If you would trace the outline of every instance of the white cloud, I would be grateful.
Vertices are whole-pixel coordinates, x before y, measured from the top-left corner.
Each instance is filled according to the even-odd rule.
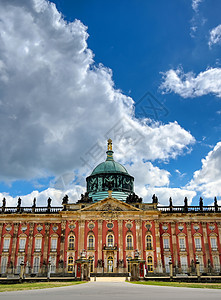
[[[140,194],[143,198],[145,202],[152,202],[152,197],[154,193],[158,198],[159,204],[168,206],[169,204],[169,198],[171,197],[173,201],[173,205],[183,205],[184,201],[184,198],[187,197],[188,199],[188,204],[191,205],[192,199],[196,196],[196,192],[187,189],[177,188],[161,187],[151,188],[147,188],[143,187],[140,191],[139,196]]]
[[[204,0],[192,0],[192,9],[196,12],[198,12],[198,8],[199,4]]]
[[[210,47],[215,44],[217,44],[221,42],[221,24],[211,30],[210,32],[210,36],[209,41],[208,43]]]
[[[196,76],[191,72],[185,74],[182,69],[178,68],[180,69],[175,70],[171,69],[163,74],[163,82],[160,87],[163,91],[168,93],[173,92],[180,95],[181,97],[185,98],[192,97],[190,98],[206,95],[211,93],[217,96],[217,97],[221,97],[221,68],[210,68],[203,72],[201,72]]]
[[[122,151],[124,159],[130,159],[132,155],[146,159],[166,159],[173,158],[182,153],[194,140],[190,133],[183,129],[175,122],[164,125],[155,123],[147,125],[144,120],[139,120],[134,117],[134,103],[132,99],[114,88],[111,70],[101,65],[94,66],[93,53],[87,46],[87,28],[78,20],[71,22],[66,22],[53,3],[34,0],[9,1],[3,0],[0,4],[0,28],[1,32],[0,41],[0,110],[1,114],[0,123],[0,157],[1,173],[0,180],[12,180],[38,178],[45,176],[57,176],[81,168],[82,164],[81,157],[99,141],[103,148],[102,157],[105,156],[106,133],[115,126],[114,130],[108,134]],[[99,161],[98,155],[94,153],[87,160],[97,159],[94,163]],[[122,132],[116,128],[119,124],[129,132]],[[125,150],[129,143],[132,149]]]
[[[138,188],[145,184],[152,186],[169,186],[169,173],[154,166],[146,160],[168,160],[182,154],[195,140],[193,136],[176,122],[163,124],[145,119],[136,119],[134,112],[135,108],[133,99],[125,95],[114,87],[111,70],[100,64],[95,65],[93,59],[94,55],[87,45],[88,34],[87,29],[78,19],[73,22],[66,22],[53,3],[43,0],[1,0],[0,5],[0,115],[0,159],[1,171],[0,180],[9,181],[24,179],[36,179],[49,176],[56,176],[55,180],[48,189],[42,192],[34,191],[30,195],[21,196],[25,205],[30,205],[34,197],[38,198],[37,203],[43,204],[49,196],[54,199],[53,205],[61,203],[62,194],[69,192],[77,200],[77,193],[84,191],[85,179],[93,167],[105,158],[106,140],[110,136],[113,140],[116,160],[132,165],[128,168],[135,177]],[[7,194],[8,201],[15,204],[16,199]],[[144,171],[144,177],[137,172],[138,168]],[[82,159],[86,161],[83,167]]]
[[[202,165],[201,169],[195,172],[193,178],[187,187],[191,189],[191,190],[195,190],[201,192],[204,197],[208,198],[212,198],[215,196],[221,196],[221,188],[220,190],[221,182],[221,171],[220,167],[221,163],[221,142],[218,142],[212,151],[209,152],[205,159],[202,159]]]
[[[20,197],[22,200],[21,206],[31,206],[33,202],[33,199],[36,198],[36,206],[39,207],[39,206],[46,207],[47,205],[47,200],[49,197],[52,199],[51,206],[53,207],[57,206],[61,207],[62,199],[66,193],[69,197],[69,202],[73,203],[80,199],[81,195],[81,194],[85,192],[85,188],[79,185],[75,185],[73,188],[65,190],[66,191],[52,188],[49,188],[41,192],[40,192],[36,190],[26,195],[21,195]],[[0,199],[6,198],[6,207],[13,207],[17,206],[17,203],[18,197],[13,197],[11,196],[7,193],[0,193]]]

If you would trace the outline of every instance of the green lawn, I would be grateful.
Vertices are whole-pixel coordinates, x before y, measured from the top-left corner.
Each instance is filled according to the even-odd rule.
[[[163,286],[181,287],[196,288],[204,288],[217,289],[221,289],[221,283],[195,283],[177,282],[172,282],[148,281],[134,281],[136,282],[131,282],[129,283],[138,284],[148,285]]]
[[[0,284],[0,292],[13,291],[27,290],[40,289],[58,287],[69,286],[84,283],[86,282],[80,281],[74,281],[72,282],[38,282],[14,284]]]

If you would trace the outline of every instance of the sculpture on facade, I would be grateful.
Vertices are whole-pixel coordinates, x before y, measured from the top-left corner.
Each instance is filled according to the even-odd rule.
[[[126,199],[126,203],[142,203],[142,198],[141,198],[133,192],[133,193],[130,194]]]
[[[69,195],[65,195],[62,200],[62,205],[64,205],[68,204],[69,199],[68,196]]]
[[[200,210],[203,211],[203,199],[204,198],[200,197],[199,206],[200,206]]]
[[[92,197],[89,197],[89,193],[87,192],[84,193],[86,194],[81,194],[81,199],[76,202],[79,203],[92,203],[93,202]]]
[[[217,199],[215,196],[214,201],[215,212],[219,211],[218,210],[218,206]]]
[[[152,203],[158,204],[158,199],[156,195],[154,194],[152,197]]]

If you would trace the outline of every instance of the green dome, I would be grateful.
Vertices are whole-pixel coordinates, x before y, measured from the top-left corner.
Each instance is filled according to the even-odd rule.
[[[113,193],[111,194],[115,197],[120,200],[126,201],[127,196],[134,192],[134,178],[127,172],[126,168],[119,163],[114,161],[113,157],[112,144],[112,140],[109,138],[108,143],[107,157],[105,161],[96,166],[91,175],[86,178],[87,184],[87,192],[93,201],[98,201],[108,197],[108,190],[111,189]]]
[[[95,167],[95,168],[92,173],[91,176],[96,174],[111,173],[120,173],[124,174],[129,175],[125,167],[120,164],[121,163],[116,162],[113,160],[108,160],[104,162]]]

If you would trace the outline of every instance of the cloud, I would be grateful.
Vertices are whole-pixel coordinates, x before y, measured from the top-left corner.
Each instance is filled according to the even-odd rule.
[[[57,207],[55,206],[61,207],[62,199],[66,193],[69,197],[70,204],[71,203],[73,203],[80,199],[81,195],[81,194],[85,192],[85,188],[79,185],[75,185],[73,188],[65,190],[66,191],[53,188],[49,188],[41,192],[40,192],[36,190],[30,193],[30,194],[19,196],[22,200],[21,207],[26,206],[30,207],[33,203],[33,199],[36,198],[36,206],[39,207],[46,207],[47,205],[47,200],[49,197],[53,200],[52,201],[51,203],[52,207]],[[18,197],[13,197],[11,196],[7,193],[0,193],[0,199],[6,198],[6,207],[13,207],[17,206],[17,203]]]
[[[221,97],[221,68],[210,68],[203,72],[200,72],[197,76],[191,72],[185,74],[181,68],[179,68],[176,70],[171,69],[163,73],[163,82],[160,87],[162,91],[168,93],[173,92],[179,95],[184,98],[192,98],[201,96],[206,95],[211,93],[218,97]]]
[[[192,9],[196,12],[198,12],[198,7],[201,2],[203,2],[203,0],[192,0]]]
[[[10,181],[14,180],[39,178],[50,176],[59,176],[82,168],[82,164],[97,163],[105,157],[105,146],[107,137],[112,137],[119,150],[119,157],[125,160],[130,160],[132,156],[148,160],[162,159],[163,160],[173,158],[183,153],[194,140],[191,134],[182,128],[175,122],[164,125],[155,122],[151,123],[145,119],[136,119],[134,115],[135,108],[133,99],[125,95],[114,87],[111,70],[100,64],[95,64],[93,59],[94,55],[87,45],[87,27],[78,20],[71,22],[65,21],[52,2],[41,0],[8,1],[4,0],[0,2],[0,100],[0,159],[1,171],[0,180]],[[94,150],[100,147],[100,155]]]
[[[195,171],[193,178],[187,187],[188,188],[201,192],[204,197],[208,198],[212,198],[215,196],[221,196],[221,192],[220,188],[221,184],[221,172],[220,168],[221,160],[221,142],[218,142],[212,151],[209,152],[207,156],[203,159],[202,160],[202,166],[200,170]]]
[[[210,36],[209,41],[208,43],[210,47],[215,44],[217,44],[221,42],[221,24],[211,30],[210,32]]]
[[[43,0],[1,0],[0,5],[0,110],[0,161],[1,169],[0,180],[7,182],[24,179],[38,181],[39,178],[51,176],[55,178],[50,184],[48,189],[41,192],[37,191],[21,196],[23,205],[31,205],[33,198],[37,197],[37,205],[45,206],[49,196],[53,199],[52,206],[60,205],[64,194],[68,193],[72,202],[76,201],[85,190],[85,178],[97,164],[105,159],[106,143],[107,138],[112,138],[116,159],[125,164],[131,174],[136,177],[136,189],[145,195],[147,187],[152,189],[162,187],[169,191],[169,181],[170,173],[153,165],[153,161],[158,160],[167,161],[185,153],[195,141],[194,137],[176,122],[165,124],[148,119],[143,115],[139,119],[135,118],[135,104],[132,98],[125,95],[115,88],[111,70],[100,64],[94,62],[94,53],[88,48],[87,41],[88,37],[87,28],[79,19],[68,23],[57,10],[53,3]],[[17,197],[14,198],[3,192],[0,197],[7,196],[7,206],[16,205]]]
[[[171,197],[173,201],[173,205],[183,205],[184,202],[184,198],[187,197],[188,199],[188,204],[191,205],[192,199],[196,196],[196,192],[194,191],[183,188],[179,188],[159,187],[154,188],[148,187],[150,188],[143,187],[140,191],[140,196],[141,194],[145,202],[152,202],[152,197],[154,193],[158,198],[160,206],[161,205],[169,206],[169,198]]]

